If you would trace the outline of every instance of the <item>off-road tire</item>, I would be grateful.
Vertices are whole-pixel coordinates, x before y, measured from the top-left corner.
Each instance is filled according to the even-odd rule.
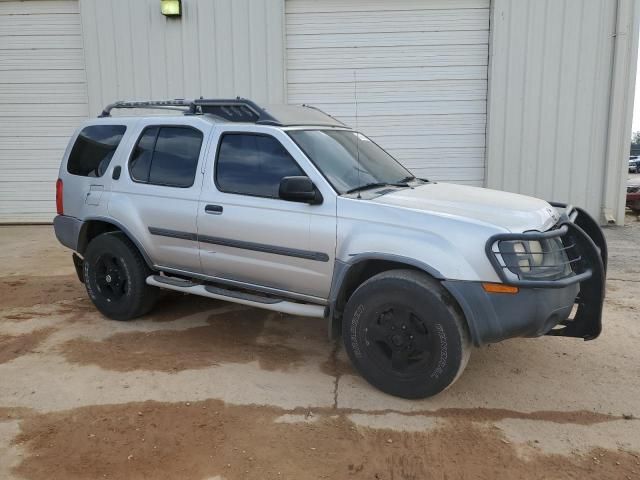
[[[154,306],[159,296],[159,288],[146,285],[146,278],[152,273],[134,244],[122,232],[110,232],[98,236],[89,243],[84,256],[83,271],[87,293],[98,310],[105,316],[111,319],[122,321],[130,320],[148,313]],[[116,278],[120,283],[118,288],[113,288]],[[104,279],[109,278],[109,283]]]
[[[458,306],[439,282],[421,272],[410,270],[393,270],[378,274],[364,282],[351,296],[345,309],[342,326],[342,335],[346,350],[355,368],[370,383],[384,392],[395,396],[412,399],[429,397],[443,391],[455,382],[462,373],[469,359],[471,344],[466,322]]]

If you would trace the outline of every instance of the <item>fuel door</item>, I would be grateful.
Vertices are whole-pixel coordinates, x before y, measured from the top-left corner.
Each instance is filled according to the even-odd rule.
[[[100,185],[90,185],[89,191],[86,196],[85,204],[90,205],[96,206],[100,204],[100,201],[104,190],[104,186]]]

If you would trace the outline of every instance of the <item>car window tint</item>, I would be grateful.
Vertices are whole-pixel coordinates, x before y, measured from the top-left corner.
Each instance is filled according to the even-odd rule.
[[[96,125],[83,128],[79,134],[71,151],[67,165],[67,170],[70,174],[91,177],[100,177],[105,173],[114,154],[127,128],[122,125]]]
[[[149,177],[149,183],[161,185],[180,187],[188,187],[192,185],[195,177],[203,136],[201,132],[190,128],[162,127],[158,135],[153,155]]]
[[[159,129],[156,126],[145,130],[143,134],[134,148],[129,164],[130,174],[135,181],[148,183],[149,177],[149,173],[154,146]]]
[[[277,198],[281,179],[287,176],[300,176],[305,174],[281,143],[273,137],[263,135],[245,134],[225,134],[220,143],[216,168],[216,182],[220,190],[225,192],[267,197]]]
[[[135,181],[165,186],[182,187],[188,187],[192,185],[195,177],[203,136],[201,132],[192,128],[184,127],[150,127],[144,131],[133,151],[129,166],[131,176]]]

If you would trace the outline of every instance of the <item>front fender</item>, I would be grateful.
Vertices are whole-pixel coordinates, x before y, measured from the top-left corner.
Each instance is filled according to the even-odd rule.
[[[370,261],[379,261],[392,262],[398,265],[403,265],[421,270],[435,278],[441,280],[445,279],[441,273],[429,265],[412,258],[398,255],[375,252],[369,252],[352,256],[348,261],[335,260],[333,273],[328,302],[328,332],[330,340],[339,336],[339,317],[337,313],[339,300],[344,293],[345,284],[349,278],[349,274],[361,264]]]
[[[484,251],[484,242],[497,231],[474,225],[451,225],[439,218],[428,219],[421,216],[414,221],[408,214],[403,226],[357,219],[338,219],[338,239],[336,259],[346,263],[353,263],[354,258],[390,257],[399,257],[404,259],[402,263],[410,264],[425,271],[436,278],[475,281],[497,282],[499,279]],[[428,221],[430,229],[419,228]]]

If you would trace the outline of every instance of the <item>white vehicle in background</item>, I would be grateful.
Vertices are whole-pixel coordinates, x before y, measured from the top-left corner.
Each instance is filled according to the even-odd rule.
[[[374,142],[315,108],[286,106],[263,108],[248,100],[240,99],[150,102],[119,102],[106,107],[100,118],[85,122],[71,138],[61,164],[57,186],[58,215],[53,226],[59,241],[71,249],[78,274],[96,308],[109,318],[126,321],[150,312],[161,289],[175,290],[296,315],[325,319],[333,336],[341,332],[347,353],[357,369],[371,384],[393,395],[414,399],[437,394],[453,383],[463,371],[472,347],[516,337],[565,336],[591,340],[600,334],[607,254],[606,242],[597,223],[581,209],[509,193],[434,182],[415,177]],[[112,108],[168,108],[185,110],[173,116],[110,117]]]

